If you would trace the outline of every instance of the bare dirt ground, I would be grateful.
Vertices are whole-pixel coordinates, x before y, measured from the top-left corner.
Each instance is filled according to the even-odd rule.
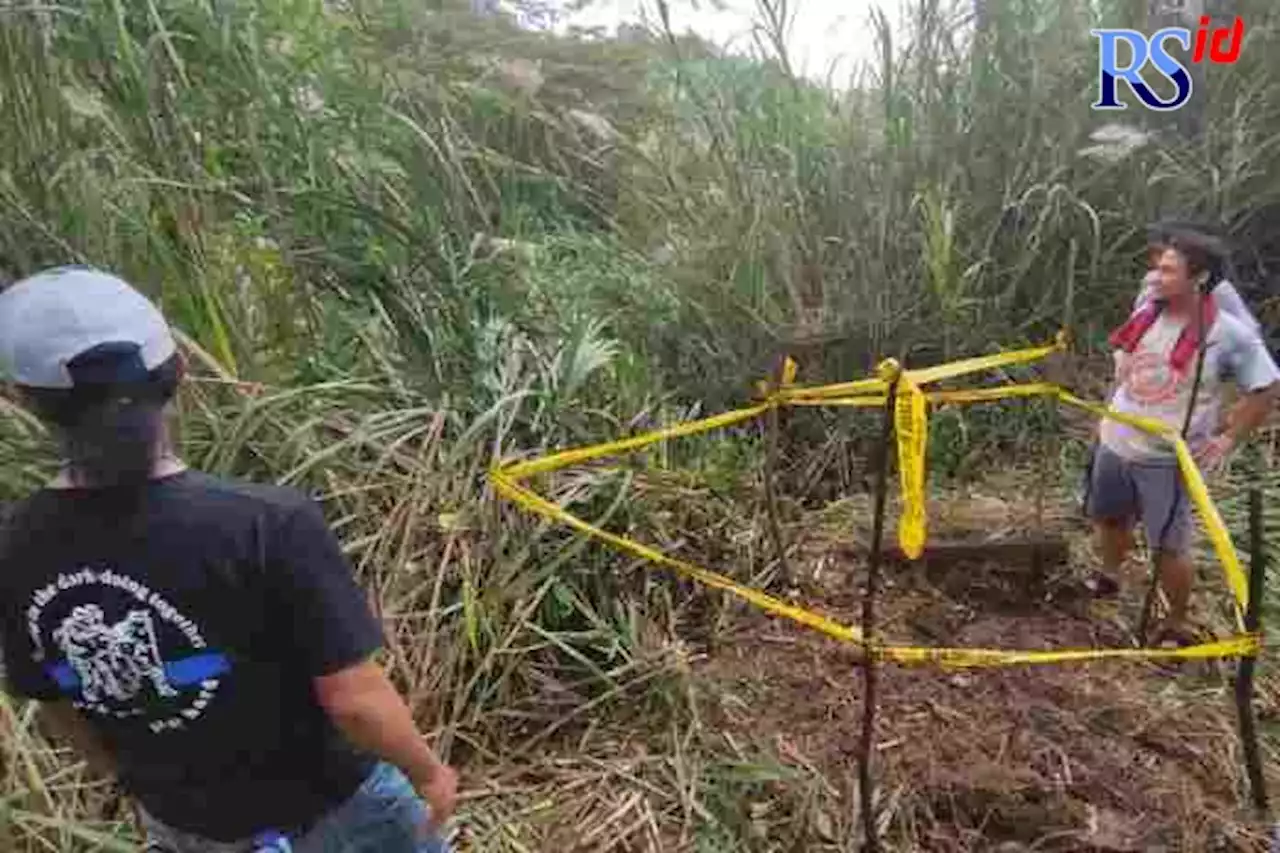
[[[1100,663],[958,671],[888,667],[882,669],[875,752],[878,806],[888,849],[946,851],[1238,851],[1266,849],[1248,811],[1231,685],[1235,662],[1189,663],[1176,667],[1104,662]],[[745,614],[699,665],[696,676],[718,700],[714,723],[748,742],[771,743],[782,759],[815,772],[830,784],[838,813],[814,837],[846,835],[856,823],[855,781],[862,715],[862,676],[854,653],[819,634],[763,617]],[[1072,560],[1032,579],[1029,567],[975,563],[888,570],[880,599],[882,636],[898,644],[1020,648],[1129,646],[1144,586],[1138,565],[1118,602],[1094,602],[1080,584],[1081,570],[1090,561],[1087,537],[1071,527],[1069,508],[1047,522],[1072,543]],[[847,623],[858,624],[865,569],[834,556],[832,540],[819,532],[799,548],[797,596]],[[979,518],[994,508],[989,500],[958,525],[983,536],[1015,535],[1018,521],[984,522]],[[1264,730],[1279,711],[1274,683],[1259,683],[1258,709]],[[1206,592],[1199,620],[1211,629],[1216,617]],[[1267,757],[1271,791],[1280,792],[1273,753]],[[947,531],[947,516],[939,510],[934,531]],[[850,507],[849,516],[865,518],[862,507]]]
[[[769,618],[719,592],[657,574],[638,562],[628,580],[639,595],[672,595],[680,603],[659,622],[640,619],[637,663],[615,695],[572,700],[573,718],[555,724],[552,740],[539,735],[549,708],[565,702],[563,684],[525,721],[509,714],[511,734],[537,748],[500,755],[506,770],[468,791],[468,851],[554,850],[621,853],[850,853],[862,849],[857,786],[863,683],[857,650],[786,620]],[[886,666],[881,671],[874,756],[875,792],[882,850],[897,851],[1252,851],[1265,849],[1262,830],[1249,810],[1232,694],[1235,661],[1166,666],[1114,662],[962,671]],[[1026,471],[1007,471],[971,488],[935,493],[928,511],[931,541],[981,542],[980,560],[886,566],[879,602],[878,637],[893,644],[1037,649],[1129,647],[1146,585],[1144,554],[1132,563],[1116,600],[1095,601],[1081,582],[1096,560],[1070,487],[1045,496],[1042,520],[1034,518],[1038,496]],[[749,574],[774,565],[760,513],[673,490],[682,509],[712,505],[716,512],[645,532],[644,540],[851,624],[860,623],[865,561],[870,502],[865,493],[809,510],[790,503],[783,519],[791,572],[789,585]],[[1273,800],[1280,794],[1280,684],[1272,674],[1274,657],[1263,657],[1256,703]],[[1203,553],[1192,618],[1206,634],[1231,634],[1230,606],[1219,568]],[[1061,559],[1036,567],[1020,560],[988,560],[989,545],[1029,537],[1065,542]]]

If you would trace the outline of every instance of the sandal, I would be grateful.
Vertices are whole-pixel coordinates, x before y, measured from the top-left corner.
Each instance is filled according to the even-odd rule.
[[[1154,632],[1151,647],[1157,649],[1181,649],[1198,645],[1203,641],[1191,628],[1171,626],[1161,626]],[[1181,670],[1184,665],[1188,663],[1190,659],[1174,658],[1153,661],[1158,668],[1172,672]]]
[[[1118,595],[1120,588],[1120,582],[1101,570],[1092,570],[1082,584],[1094,598],[1112,598]]]
[[[1200,644],[1201,640],[1192,629],[1180,627],[1162,627],[1154,633],[1153,648],[1186,648]]]

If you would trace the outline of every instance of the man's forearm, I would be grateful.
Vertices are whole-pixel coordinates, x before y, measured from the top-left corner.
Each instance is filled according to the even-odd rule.
[[[1229,414],[1226,432],[1235,444],[1241,443],[1264,422],[1273,409],[1280,386],[1273,385],[1265,389],[1243,396],[1232,408]]]
[[[401,709],[379,702],[351,709],[346,713],[334,716],[335,723],[354,745],[398,767],[417,785],[425,784],[437,771],[441,763],[417,729],[403,703],[396,697]]]
[[[362,672],[356,683],[322,703],[334,723],[353,745],[398,767],[418,786],[427,784],[443,765],[418,730],[409,709],[380,669],[367,665],[371,670]]]

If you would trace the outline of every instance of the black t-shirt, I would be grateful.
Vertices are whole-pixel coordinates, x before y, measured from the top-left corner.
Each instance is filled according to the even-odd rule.
[[[316,503],[295,490],[231,482],[190,471],[155,480],[131,494],[114,490],[40,490],[11,513],[0,549],[0,637],[10,693],[46,701],[69,700],[92,725],[116,758],[122,784],[154,817],[175,828],[225,842],[264,831],[305,826],[354,793],[373,766],[373,759],[350,748],[313,698],[313,679],[367,659],[382,643],[381,629]]]

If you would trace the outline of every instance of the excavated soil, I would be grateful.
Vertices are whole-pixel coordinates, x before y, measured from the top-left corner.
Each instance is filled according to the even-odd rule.
[[[874,762],[878,801],[887,849],[946,851],[1237,851],[1266,849],[1248,811],[1231,685],[1235,662],[1188,663],[1173,667],[1136,663],[1099,663],[957,671],[887,666],[880,669]],[[1044,649],[1129,646],[1144,586],[1140,567],[1128,578],[1118,601],[1096,602],[1080,580],[1090,559],[1087,541],[1064,513],[1049,524],[1073,543],[1069,565],[1033,568],[971,561],[887,569],[879,600],[881,637],[898,644]],[[740,739],[771,744],[782,758],[821,772],[852,812],[862,716],[863,679],[855,650],[788,622],[742,613],[729,636],[722,638],[699,665],[699,681],[720,698],[714,723]],[[793,596],[849,624],[859,623],[866,568],[840,556],[851,546],[817,535],[797,549]],[[1278,717],[1275,684],[1262,682],[1257,704],[1264,729]],[[1273,756],[1267,755],[1271,791],[1280,791]]]

